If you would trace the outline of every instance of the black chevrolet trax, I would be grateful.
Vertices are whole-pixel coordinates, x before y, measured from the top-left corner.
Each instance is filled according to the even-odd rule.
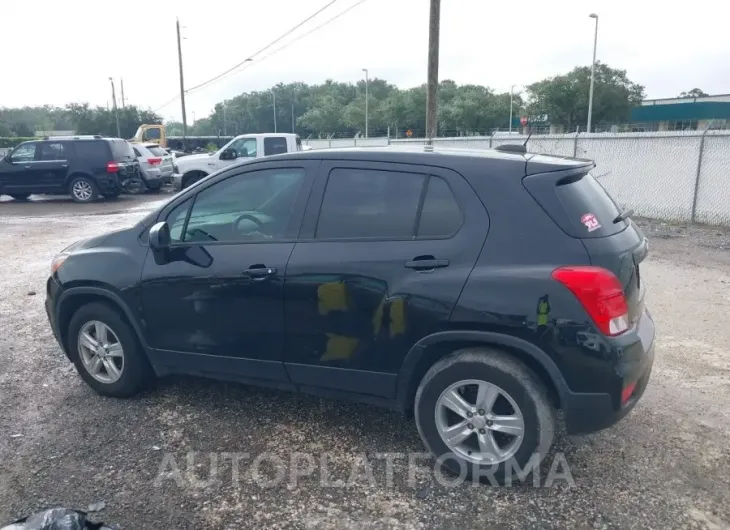
[[[489,469],[502,481],[537,455],[543,458],[553,441],[557,409],[562,409],[569,433],[596,431],[614,424],[634,407],[647,385],[653,360],[654,324],[645,306],[645,284],[639,269],[649,250],[644,235],[591,174],[592,161],[530,154],[514,147],[487,151],[453,151],[425,149],[314,150],[254,160],[222,170],[194,184],[130,228],[75,243],[55,257],[47,284],[46,308],[55,337],[84,380],[100,394],[121,397],[133,395],[158,375],[184,373],[376,403],[412,414],[424,443],[436,455],[449,455],[443,465],[475,477]]]

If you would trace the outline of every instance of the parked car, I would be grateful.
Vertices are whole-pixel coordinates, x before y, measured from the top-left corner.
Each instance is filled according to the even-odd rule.
[[[297,134],[284,133],[274,134],[249,134],[237,136],[218,151],[213,153],[203,153],[190,155],[178,159],[177,164],[178,170],[172,177],[173,188],[179,190],[187,187],[212,173],[235,163],[250,159],[292,152],[302,151],[301,140]]]
[[[128,191],[134,194],[139,193],[143,193],[148,190],[155,192],[160,190],[162,185],[161,172],[160,168],[162,161],[162,157],[153,154],[144,144],[132,143],[135,155],[139,163],[142,179],[139,181],[143,186],[130,187]]]
[[[47,284],[46,308],[54,335],[82,378],[101,395],[124,397],[137,393],[156,375],[186,373],[365,401],[412,413],[422,441],[436,455],[453,454],[443,465],[472,476],[491,470],[500,481],[535,455],[546,456],[554,437],[556,410],[562,408],[569,433],[590,432],[613,425],[634,407],[647,385],[654,355],[654,324],[645,306],[645,286],[638,270],[649,248],[641,231],[617,206],[591,174],[591,161],[526,154],[512,146],[490,151],[452,151],[387,148],[302,151],[233,165],[184,190],[131,228],[75,243],[54,258]]]
[[[153,143],[143,144],[143,145],[153,156],[162,158],[159,166],[161,183],[166,184],[171,183],[173,173],[177,170],[174,161],[174,155],[158,145]]]
[[[0,194],[7,194],[18,200],[25,200],[32,194],[70,194],[74,201],[82,203],[91,202],[102,196],[108,199],[115,199],[121,192],[123,182],[139,173],[139,166],[131,146],[126,140],[115,138],[103,138],[99,136],[75,136],[71,137],[47,137],[42,140],[23,142],[4,157],[0,162]]]

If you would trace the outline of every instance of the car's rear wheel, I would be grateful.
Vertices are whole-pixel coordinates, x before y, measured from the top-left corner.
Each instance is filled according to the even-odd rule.
[[[69,353],[81,378],[99,394],[116,397],[127,397],[138,393],[152,377],[152,370],[144,354],[132,329],[116,310],[103,303],[90,303],[80,308],[72,317],[68,330],[68,339]]]
[[[69,191],[72,198],[75,202],[82,203],[87,203],[92,202],[98,199],[99,195],[98,187],[94,181],[87,177],[76,177],[71,182],[69,186]]]
[[[23,194],[10,194],[11,197],[16,200],[21,201],[25,201],[29,198],[30,194],[29,193],[25,193]]]
[[[421,381],[415,400],[415,417],[419,433],[424,443],[446,468],[455,473],[472,479],[493,477],[498,483],[503,483],[532,466],[535,473],[539,473],[539,464],[546,455],[552,443],[555,427],[555,413],[546,388],[537,377],[522,363],[505,353],[497,350],[482,348],[460,350],[434,364]]]

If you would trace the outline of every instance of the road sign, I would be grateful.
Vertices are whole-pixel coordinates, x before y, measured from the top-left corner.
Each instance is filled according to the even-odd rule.
[[[520,118],[520,122],[522,126],[526,126],[528,122],[528,120],[527,116],[523,116]]]
[[[411,136],[412,138],[413,134],[412,130],[408,129],[405,134],[406,134],[406,136],[410,138]]]

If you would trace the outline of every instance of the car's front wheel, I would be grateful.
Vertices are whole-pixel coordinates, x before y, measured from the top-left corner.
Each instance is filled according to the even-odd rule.
[[[72,317],[68,330],[68,344],[71,358],[83,380],[99,394],[116,397],[127,397],[138,393],[148,382],[152,376],[152,370],[131,328],[118,312],[104,303],[90,303],[80,308]]]
[[[87,177],[76,177],[71,182],[69,186],[69,191],[72,198],[75,202],[82,203],[89,203],[94,201],[98,198],[99,194],[98,186],[96,184],[93,180]]]
[[[555,413],[546,388],[528,367],[502,351],[480,348],[459,350],[434,364],[421,381],[415,400],[415,417],[419,433],[424,443],[446,468],[465,478],[494,480],[503,484],[517,474],[521,476],[532,467],[539,474],[539,464],[546,455],[552,443],[555,427]]]

